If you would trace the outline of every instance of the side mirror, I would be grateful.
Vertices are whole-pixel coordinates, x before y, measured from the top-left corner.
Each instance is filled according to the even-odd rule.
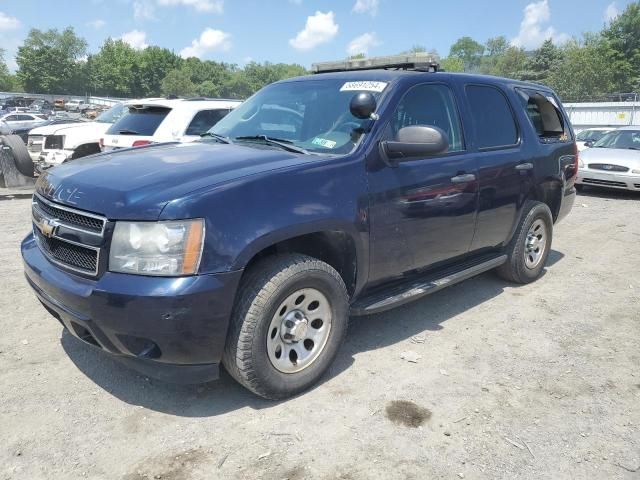
[[[589,148],[593,147],[593,146],[595,142],[593,140],[589,140],[584,143],[585,148],[586,147]]]
[[[360,119],[369,119],[374,112],[377,106],[376,100],[374,96],[370,93],[358,93],[351,98],[350,105],[350,111],[353,116]]]
[[[446,153],[449,147],[448,135],[442,129],[432,126],[415,125],[402,128],[398,131],[396,140],[390,141],[386,141],[382,143],[382,149],[388,158],[397,161],[403,161]]]

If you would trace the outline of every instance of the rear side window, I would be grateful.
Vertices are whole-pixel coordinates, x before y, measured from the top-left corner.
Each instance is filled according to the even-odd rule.
[[[499,90],[491,86],[467,85],[466,91],[477,138],[478,149],[489,149],[512,146],[518,143],[518,132],[512,111],[504,94]]]
[[[220,120],[229,113],[229,109],[216,109],[214,110],[205,110],[201,111],[196,114],[186,130],[185,135],[198,136],[204,134]]]
[[[570,136],[566,125],[555,98],[547,93],[526,89],[516,89],[522,104],[526,111],[528,117],[541,141],[545,143],[564,141],[568,141]]]
[[[170,108],[155,106],[130,106],[127,112],[109,128],[107,134],[112,135],[119,135],[117,134],[128,135],[153,136],[159,126],[171,110]]]

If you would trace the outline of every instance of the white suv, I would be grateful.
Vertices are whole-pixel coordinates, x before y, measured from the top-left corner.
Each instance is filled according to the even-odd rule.
[[[88,108],[91,105],[82,100],[70,100],[66,102],[65,106],[65,110],[69,112],[79,112],[84,109]]]
[[[100,152],[99,142],[107,130],[124,112],[125,108],[124,104],[117,104],[97,117],[95,121],[63,124],[53,124],[33,129],[29,133],[27,144],[27,148],[32,159],[37,173],[67,161]]]
[[[128,112],[109,128],[101,143],[103,152],[121,148],[135,147],[160,142],[190,142],[198,139],[230,111],[242,103],[236,100],[173,99],[146,99],[127,103]]]

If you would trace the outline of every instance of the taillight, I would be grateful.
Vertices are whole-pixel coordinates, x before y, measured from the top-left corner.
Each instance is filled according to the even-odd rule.
[[[99,141],[99,145],[101,149],[104,148],[104,138],[100,138]]]
[[[138,140],[134,141],[132,146],[135,147],[137,147],[151,144],[152,143],[148,140]]]

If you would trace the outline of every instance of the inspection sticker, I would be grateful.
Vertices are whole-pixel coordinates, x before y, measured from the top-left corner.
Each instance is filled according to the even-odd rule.
[[[336,145],[335,141],[328,140],[317,137],[312,140],[312,144],[324,147],[325,148],[333,149]]]
[[[353,82],[346,82],[340,89],[340,91],[366,91],[381,92],[387,87],[387,82],[371,81],[355,81]]]

